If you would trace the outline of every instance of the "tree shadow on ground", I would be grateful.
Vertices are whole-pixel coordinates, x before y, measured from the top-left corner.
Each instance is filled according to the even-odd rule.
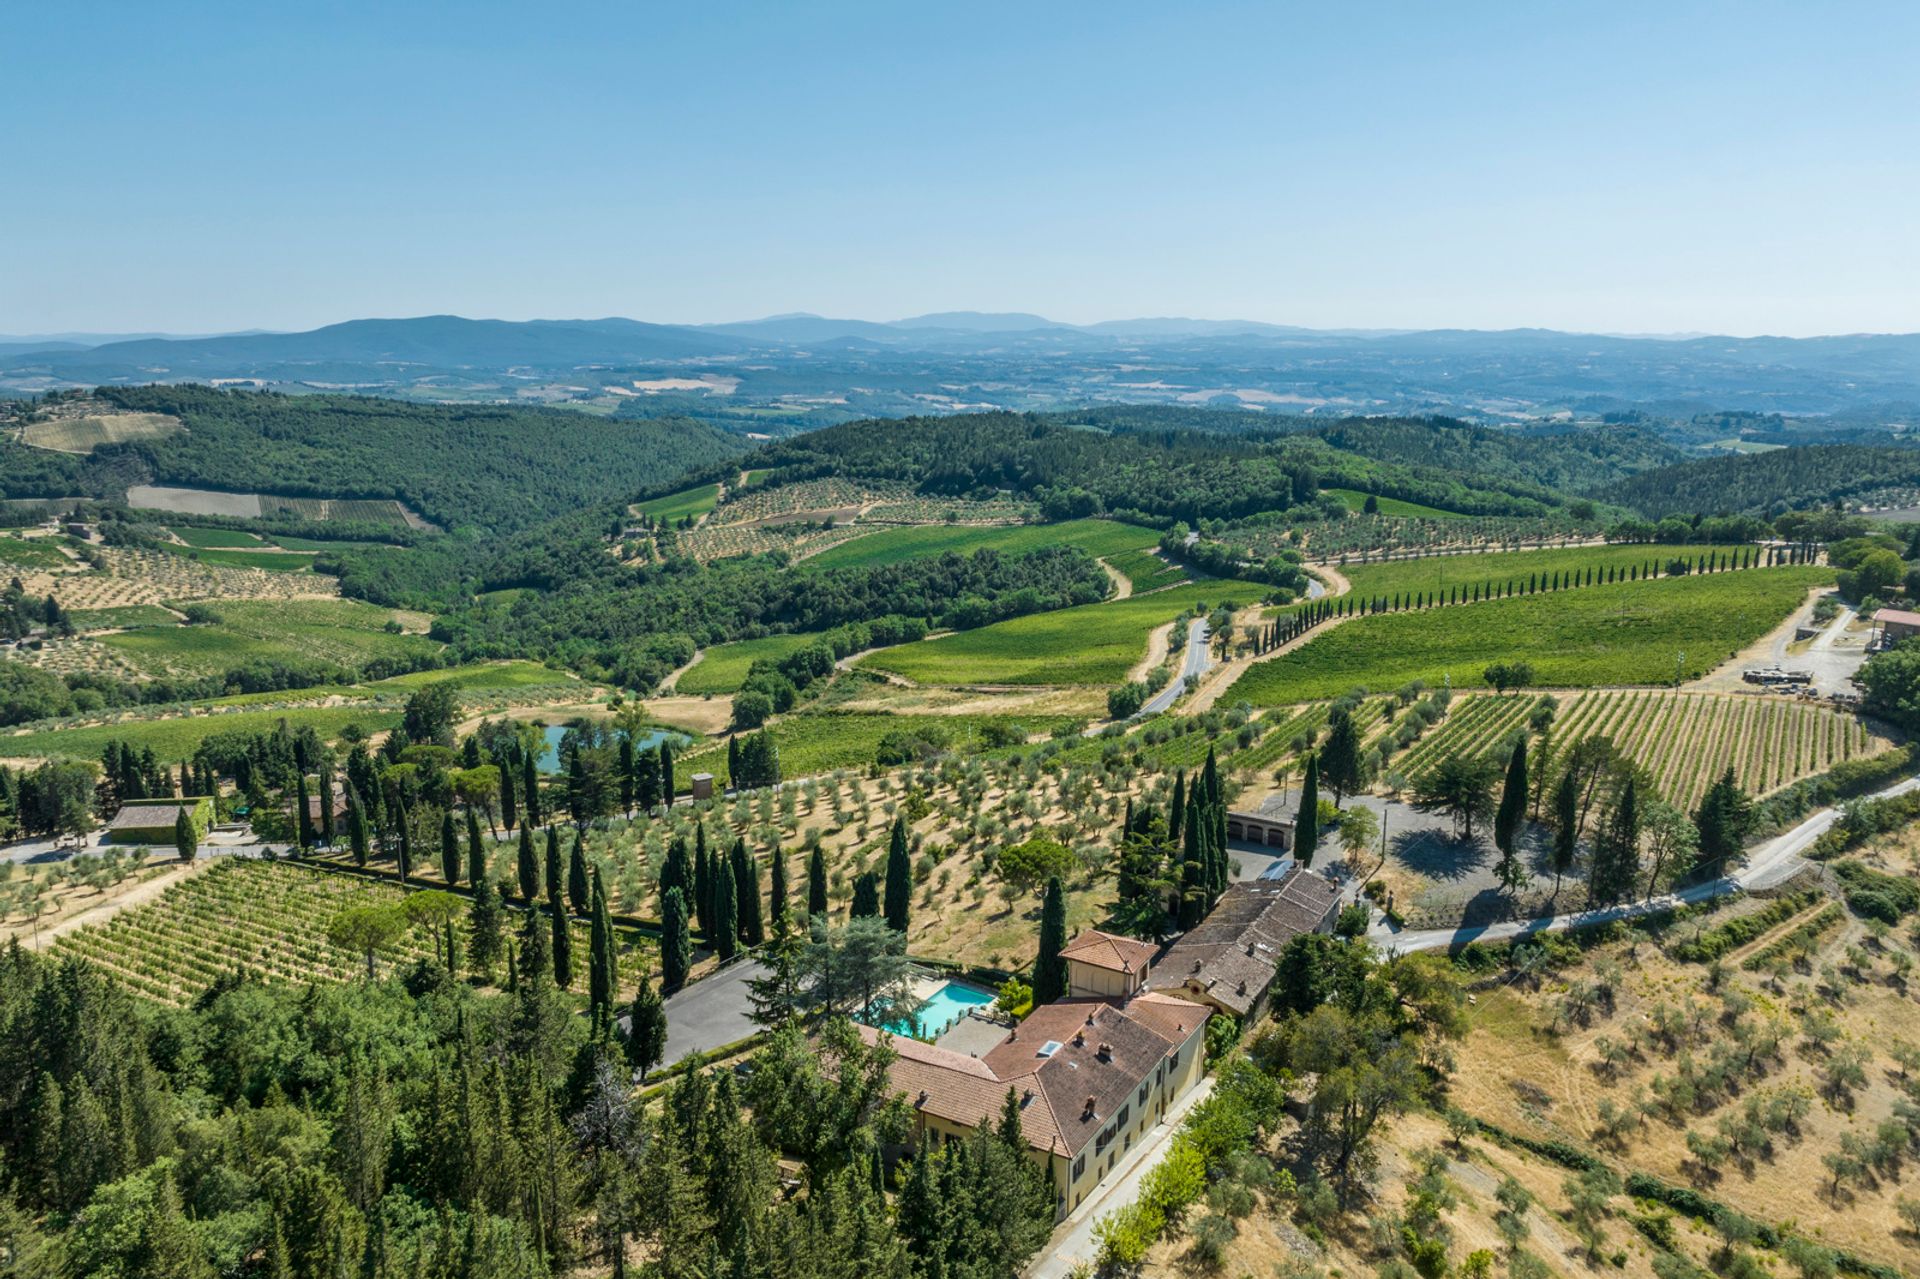
[[[1390,855],[1402,868],[1435,882],[1460,881],[1472,876],[1488,862],[1492,846],[1477,835],[1471,840],[1461,839],[1445,831],[1425,830],[1405,833],[1390,840]]]

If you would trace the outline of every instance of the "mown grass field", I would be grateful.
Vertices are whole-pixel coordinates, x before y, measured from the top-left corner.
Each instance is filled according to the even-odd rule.
[[[1020,730],[1027,734],[1048,734],[1073,720],[1060,716],[933,715],[917,716],[871,712],[816,711],[794,714],[769,725],[778,746],[783,776],[793,778],[874,764],[881,740],[896,730],[922,729],[948,735],[948,748],[966,755],[986,749],[982,734],[989,726]],[[682,776],[701,771],[712,772],[719,787],[728,784],[725,746],[719,743],[676,760],[676,774]]]
[[[681,676],[676,685],[678,693],[693,696],[730,694],[738,690],[753,662],[761,658],[769,658],[776,661],[816,640],[819,636],[812,634],[790,634],[770,636],[720,645],[704,650],[699,660]]]
[[[136,630],[101,637],[99,642],[114,648],[134,664],[155,672],[188,673],[221,671],[251,660],[315,659],[356,667],[375,657],[416,655],[438,651],[438,643],[418,634],[388,634],[383,626],[395,616],[392,610],[345,599],[273,601],[220,601],[215,608],[222,621],[204,625]]]
[[[1663,684],[1700,676],[1767,632],[1789,614],[1812,587],[1834,580],[1830,569],[1791,567],[1592,587],[1413,612],[1358,617],[1325,630],[1298,650],[1253,666],[1225,693],[1225,701],[1267,706],[1335,697],[1357,686],[1385,692],[1417,678],[1437,686],[1448,676],[1457,687],[1481,687],[1481,672],[1490,662],[1524,660],[1532,665],[1537,686],[1578,687],[1612,684]]]
[[[113,413],[74,417],[64,417],[27,424],[22,433],[22,442],[30,446],[61,452],[84,454],[103,444],[162,437],[183,429],[180,420],[167,414],[149,413]]]
[[[1190,575],[1186,569],[1170,563],[1145,549],[1137,549],[1110,554],[1105,557],[1109,564],[1127,578],[1136,593],[1160,589],[1188,580]]]
[[[71,610],[70,615],[76,628],[82,631],[109,628],[132,628],[174,626],[179,624],[179,619],[166,608],[155,605],[129,605],[131,606]]]
[[[160,761],[173,762],[190,758],[198,744],[213,733],[235,730],[256,733],[271,730],[275,723],[284,718],[292,729],[310,724],[323,739],[332,740],[351,722],[372,733],[398,725],[402,711],[366,706],[347,706],[250,710],[59,729],[0,736],[0,758],[63,758],[98,760],[107,741],[116,739],[142,748],[151,747]]]
[[[1251,583],[1217,579],[1134,597],[1017,618],[931,640],[899,645],[871,655],[858,664],[864,668],[890,671],[920,683],[1008,685],[1106,684],[1121,682],[1145,653],[1150,632],[1201,605],[1210,608],[1223,602],[1248,603],[1260,599],[1269,588]]]
[[[677,521],[687,516],[701,516],[712,510],[718,499],[718,484],[709,484],[634,504],[634,510],[656,519]]]
[[[1459,513],[1387,496],[1378,496],[1376,500],[1377,510],[1380,515],[1411,517],[1452,519],[1467,518]],[[1357,512],[1363,511],[1368,494],[1357,490],[1334,488],[1323,490],[1340,498],[1350,510]]]
[[[266,544],[261,538],[251,532],[221,528],[174,526],[171,530],[181,541],[192,547],[203,549],[235,549],[260,548]]]
[[[239,568],[250,568],[281,572],[310,572],[313,568],[313,561],[309,555],[282,551],[218,548],[198,549],[167,545],[163,549],[203,564]]]
[[[575,684],[581,682],[573,674],[529,661],[504,661],[419,671],[370,682],[360,686],[369,691],[406,693],[432,684],[451,683],[459,691],[512,690],[526,688]]]
[[[1592,568],[1598,576],[1610,568],[1622,573],[1637,568],[1642,579],[1664,573],[1664,565],[1674,557],[1699,559],[1711,553],[1726,557],[1730,548],[1701,548],[1619,545],[1453,555],[1433,555],[1412,559],[1361,564],[1350,562],[1340,569],[1360,597],[1416,593],[1440,593],[1456,587],[1470,589],[1476,585],[1502,590],[1509,581],[1523,587],[1530,576],[1583,573]]]
[[[824,568],[881,566],[952,551],[964,554],[989,547],[1007,554],[1019,554],[1053,545],[1079,545],[1096,557],[1117,555],[1155,545],[1159,535],[1153,530],[1102,519],[1082,519],[1054,524],[986,527],[957,525],[925,525],[885,529],[834,546],[807,560],[807,565]]]

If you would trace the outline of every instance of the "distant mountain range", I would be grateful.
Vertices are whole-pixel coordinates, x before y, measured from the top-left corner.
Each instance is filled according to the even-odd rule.
[[[0,336],[0,389],[15,394],[95,384],[244,380],[288,388],[341,387],[426,399],[596,401],[602,409],[665,405],[710,416],[752,410],[764,429],[790,429],[860,415],[1123,402],[1170,402],[1296,413],[1449,412],[1485,420],[1519,421],[1636,410],[1668,415],[1720,411],[1821,415],[1886,406],[1886,425],[1905,425],[1920,397],[1920,334],[1867,334],[1809,338],[1582,334],[1543,329],[1326,330],[1248,321],[1157,317],[1074,325],[1027,313],[944,312],[885,322],[793,314],[723,324],[673,325],[624,319],[501,321],[449,316],[353,320],[308,331],[173,337],[152,334]]]

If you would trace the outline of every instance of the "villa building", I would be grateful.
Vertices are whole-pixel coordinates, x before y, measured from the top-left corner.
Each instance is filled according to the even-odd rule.
[[[1340,903],[1340,888],[1325,878],[1293,864],[1277,878],[1237,882],[1229,886],[1205,920],[1175,941],[1153,968],[1146,982],[1150,990],[1192,1000],[1245,1021],[1259,1011],[1273,982],[1280,951],[1294,936],[1310,932],[1331,933]]]
[[[1147,974],[1158,948],[1148,941],[1088,929],[1075,937],[1059,952],[1068,965],[1068,997],[1126,1000],[1144,991]]]

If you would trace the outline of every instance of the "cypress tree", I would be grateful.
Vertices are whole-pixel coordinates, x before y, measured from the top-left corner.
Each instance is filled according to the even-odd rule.
[[[498,956],[501,943],[500,906],[492,880],[481,865],[481,873],[474,878],[470,918],[470,960],[476,973],[483,976],[488,975]]]
[[[544,890],[557,900],[563,887],[562,870],[562,859],[559,836],[555,827],[549,826],[546,833],[543,882],[537,886],[536,891]]]
[[[477,815],[469,808],[467,815],[467,874],[469,883],[477,888],[479,882],[487,875],[485,849]]]
[[[1508,764],[1504,787],[1495,819],[1494,839],[1501,856],[1497,873],[1503,885],[1511,891],[1525,885],[1527,876],[1517,857],[1517,841],[1524,824],[1529,786],[1526,742],[1523,736],[1516,739]]]
[[[743,787],[740,765],[741,760],[739,740],[736,736],[729,734],[727,749],[727,774],[730,781],[737,787]]]
[[[687,861],[687,848],[683,838],[676,837],[670,844],[658,880],[658,887],[664,902],[664,895],[668,890],[678,889],[684,898],[691,892],[690,873]]]
[[[665,993],[672,994],[683,987],[691,965],[692,949],[685,898],[679,888],[671,888],[663,896],[661,949],[662,985]]]
[[[369,843],[367,819],[357,791],[349,791],[348,825],[349,839],[354,861],[357,866],[366,867]]]
[[[515,773],[511,759],[504,755],[496,757],[496,765],[500,780],[500,800],[503,825],[508,832],[512,832],[517,824],[517,800],[515,792]]]
[[[738,839],[733,847],[732,858],[737,904],[738,933],[741,943],[748,947],[757,947],[765,941],[765,925],[762,911],[757,860],[750,854],[743,839]]]
[[[619,740],[618,757],[618,781],[623,816],[630,816],[633,810],[636,792],[635,766],[636,760],[634,744],[631,735],[622,734]]]
[[[567,891],[574,913],[583,915],[589,912],[592,906],[589,879],[584,847],[584,832],[576,831],[570,857],[567,878]]]
[[[696,828],[696,850],[693,865],[693,910],[695,922],[701,932],[711,938],[713,927],[713,870],[705,843],[705,828],[702,824]]]
[[[569,989],[573,979],[572,946],[569,918],[557,884],[550,889],[548,901],[548,913],[551,927],[553,970],[556,983],[561,989]]]
[[[412,871],[411,829],[410,816],[403,804],[399,810],[396,822],[398,837],[397,867],[399,881],[403,886],[407,884]]]
[[[198,851],[198,831],[187,807],[183,805],[176,810],[174,829],[176,851],[182,861],[192,861]]]
[[[853,919],[879,916],[880,910],[879,877],[875,872],[869,871],[858,876],[855,881],[849,915]]]
[[[1303,867],[1310,867],[1319,841],[1318,814],[1319,792],[1318,759],[1314,753],[1308,753],[1295,832],[1295,857]]]
[[[1589,884],[1589,899],[1596,902],[1614,901],[1631,894],[1637,880],[1640,834],[1640,821],[1636,781],[1630,776],[1607,817],[1600,835],[1596,838]]]
[[[589,988],[591,1018],[596,1035],[605,1035],[611,1028],[613,1002],[618,985],[616,940],[603,881],[597,867],[592,872],[592,921],[591,926]]]
[[[1184,931],[1191,930],[1202,922],[1207,912],[1206,897],[1206,872],[1203,857],[1196,848],[1193,854],[1182,861],[1178,925]]]
[[[632,1066],[639,1071],[643,1082],[651,1069],[659,1064],[663,1057],[667,1038],[667,1021],[661,994],[653,985],[650,975],[643,970],[630,1012],[630,1026],[627,1044],[627,1057]],[[663,970],[663,984],[668,981]]]
[[[530,902],[536,898],[538,889],[538,861],[533,839],[533,826],[531,822],[524,822],[521,827],[518,846],[517,873],[520,894],[523,899]]]
[[[297,787],[297,812],[296,825],[298,844],[302,851],[309,849],[315,840],[311,821],[309,792],[305,774],[301,773],[298,778]]]
[[[324,846],[331,848],[335,842],[336,828],[333,800],[334,793],[332,772],[330,767],[322,767],[318,773],[319,803],[321,830],[321,841]]]
[[[829,911],[828,892],[828,880],[822,848],[816,844],[811,853],[808,865],[808,891],[807,908],[809,917],[824,915]]]
[[[456,828],[451,811],[447,810],[442,813],[440,836],[443,877],[449,886],[459,884],[461,856]]]
[[[1569,769],[1562,776],[1556,790],[1554,800],[1555,836],[1552,848],[1552,860],[1555,873],[1555,896],[1557,897],[1562,877],[1572,868],[1577,848],[1580,788],[1573,770]]]
[[[532,751],[522,751],[522,779],[521,790],[523,827],[537,827],[543,823],[543,817],[536,759]]]
[[[670,809],[673,803],[675,792],[674,761],[671,741],[663,738],[658,748],[659,774],[663,801]]]
[[[713,913],[710,927],[707,931],[707,939],[722,963],[732,960],[738,952],[738,899],[730,859],[724,856],[713,857]]]
[[[1056,1001],[1067,994],[1067,966],[1060,953],[1067,943],[1065,890],[1059,876],[1051,876],[1048,881],[1043,902],[1037,955],[1032,986],[1035,1008]]]
[[[783,850],[776,846],[771,856],[771,868],[768,920],[776,931],[786,919],[789,891],[785,855]]]
[[[912,875],[904,817],[897,815],[891,832],[885,872],[884,915],[889,926],[897,932],[907,933],[909,922],[912,885]]]
[[[1183,839],[1186,804],[1185,790],[1186,780],[1184,769],[1176,773],[1171,802],[1168,827],[1168,839],[1178,845]]]

